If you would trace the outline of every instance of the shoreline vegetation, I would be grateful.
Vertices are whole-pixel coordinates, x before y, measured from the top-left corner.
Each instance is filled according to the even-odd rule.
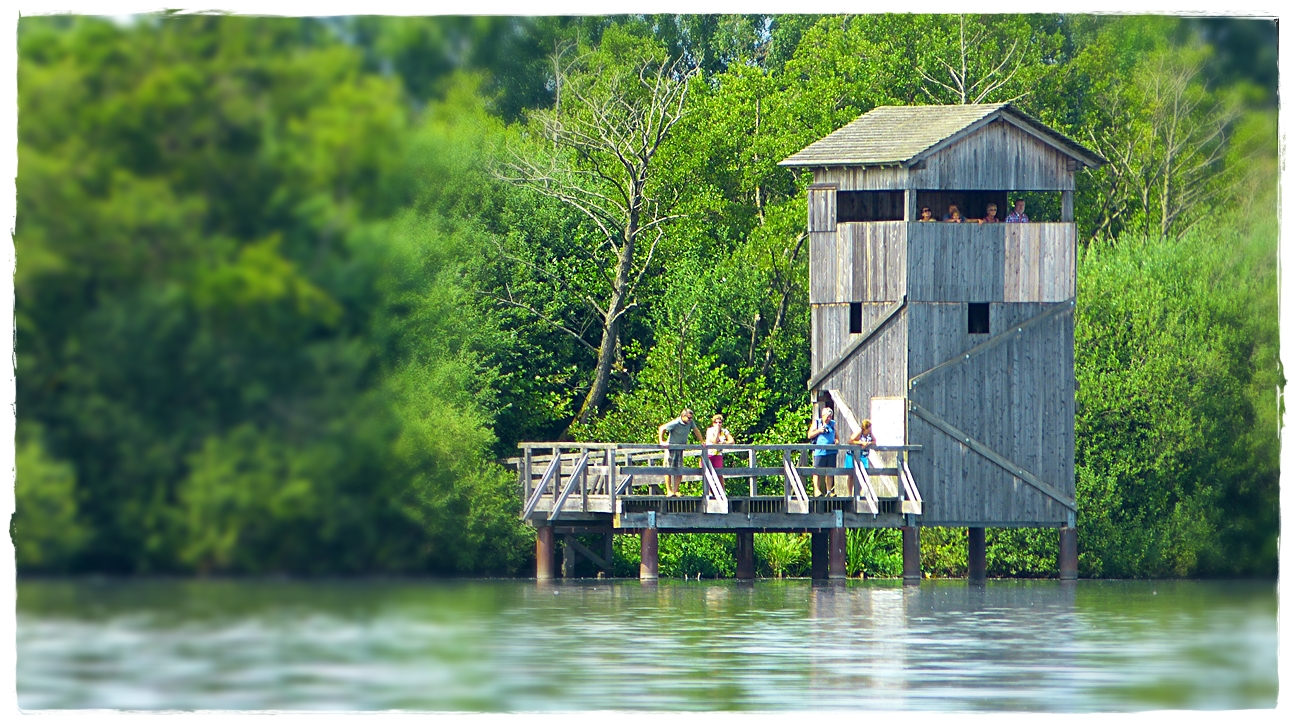
[[[1132,16],[599,16],[576,18],[274,18],[144,15],[127,22],[69,15],[19,19],[19,157],[15,292],[17,396],[15,548],[20,575],[397,576],[525,577],[533,574],[534,533],[519,523],[515,475],[499,463],[523,439],[646,441],[685,405],[705,419],[718,411],[739,442],[797,443],[807,427],[808,324],[805,178],[775,163],[877,105],[1008,101],[1111,159],[1109,166],[1079,174],[1074,203],[1080,241],[1075,329],[1079,576],[1101,578],[1276,577],[1282,372],[1278,358],[1275,25],[1269,21]],[[989,577],[1054,577],[1056,531],[988,529]],[[661,535],[661,577],[732,577],[732,535]],[[902,567],[898,530],[857,531],[848,533],[849,576],[896,577]],[[761,577],[796,576],[808,570],[808,538],[759,533],[755,552]],[[965,575],[965,530],[923,528],[922,569],[934,578]],[[637,538],[615,537],[615,574],[637,575]],[[651,137],[626,161],[620,132],[644,121]],[[1046,221],[1045,198],[1028,207]]]

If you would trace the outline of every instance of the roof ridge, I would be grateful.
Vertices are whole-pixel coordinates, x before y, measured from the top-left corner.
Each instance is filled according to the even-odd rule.
[[[1089,165],[1105,162],[1103,158],[1009,102],[985,104],[937,104],[876,106],[778,163],[784,166],[891,166],[908,164],[996,115],[1009,114],[1017,125],[1063,153]]]

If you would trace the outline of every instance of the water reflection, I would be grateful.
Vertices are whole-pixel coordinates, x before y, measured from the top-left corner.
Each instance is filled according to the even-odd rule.
[[[1062,711],[1270,707],[1276,700],[1276,601],[1274,584],[1182,582],[928,582],[914,588],[891,582],[810,583],[806,581],[686,582],[665,580],[651,586],[632,581],[552,582],[489,581],[453,582],[20,581],[18,588],[18,697],[22,708],[422,710],[528,710],[583,709],[720,710],[827,708]]]

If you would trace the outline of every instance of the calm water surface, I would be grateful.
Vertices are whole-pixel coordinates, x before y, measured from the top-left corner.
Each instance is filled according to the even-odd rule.
[[[952,710],[1116,711],[1161,708],[1252,708],[1276,705],[1276,591],[1273,583],[993,581],[975,588],[962,581],[926,582],[916,589],[873,580],[830,585],[805,581],[713,582],[571,582],[540,586],[532,581],[346,581],[342,582],[25,580],[18,583],[17,688],[21,708],[427,710],[487,711],[570,709],[734,710],[826,708]]]

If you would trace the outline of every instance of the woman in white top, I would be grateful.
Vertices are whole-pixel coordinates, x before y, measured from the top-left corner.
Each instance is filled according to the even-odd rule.
[[[734,444],[735,440],[727,428],[723,426],[724,417],[720,414],[715,414],[712,419],[712,424],[705,432],[705,444],[712,447],[725,444]],[[721,450],[711,450],[708,456],[717,473],[723,468],[723,460]]]

